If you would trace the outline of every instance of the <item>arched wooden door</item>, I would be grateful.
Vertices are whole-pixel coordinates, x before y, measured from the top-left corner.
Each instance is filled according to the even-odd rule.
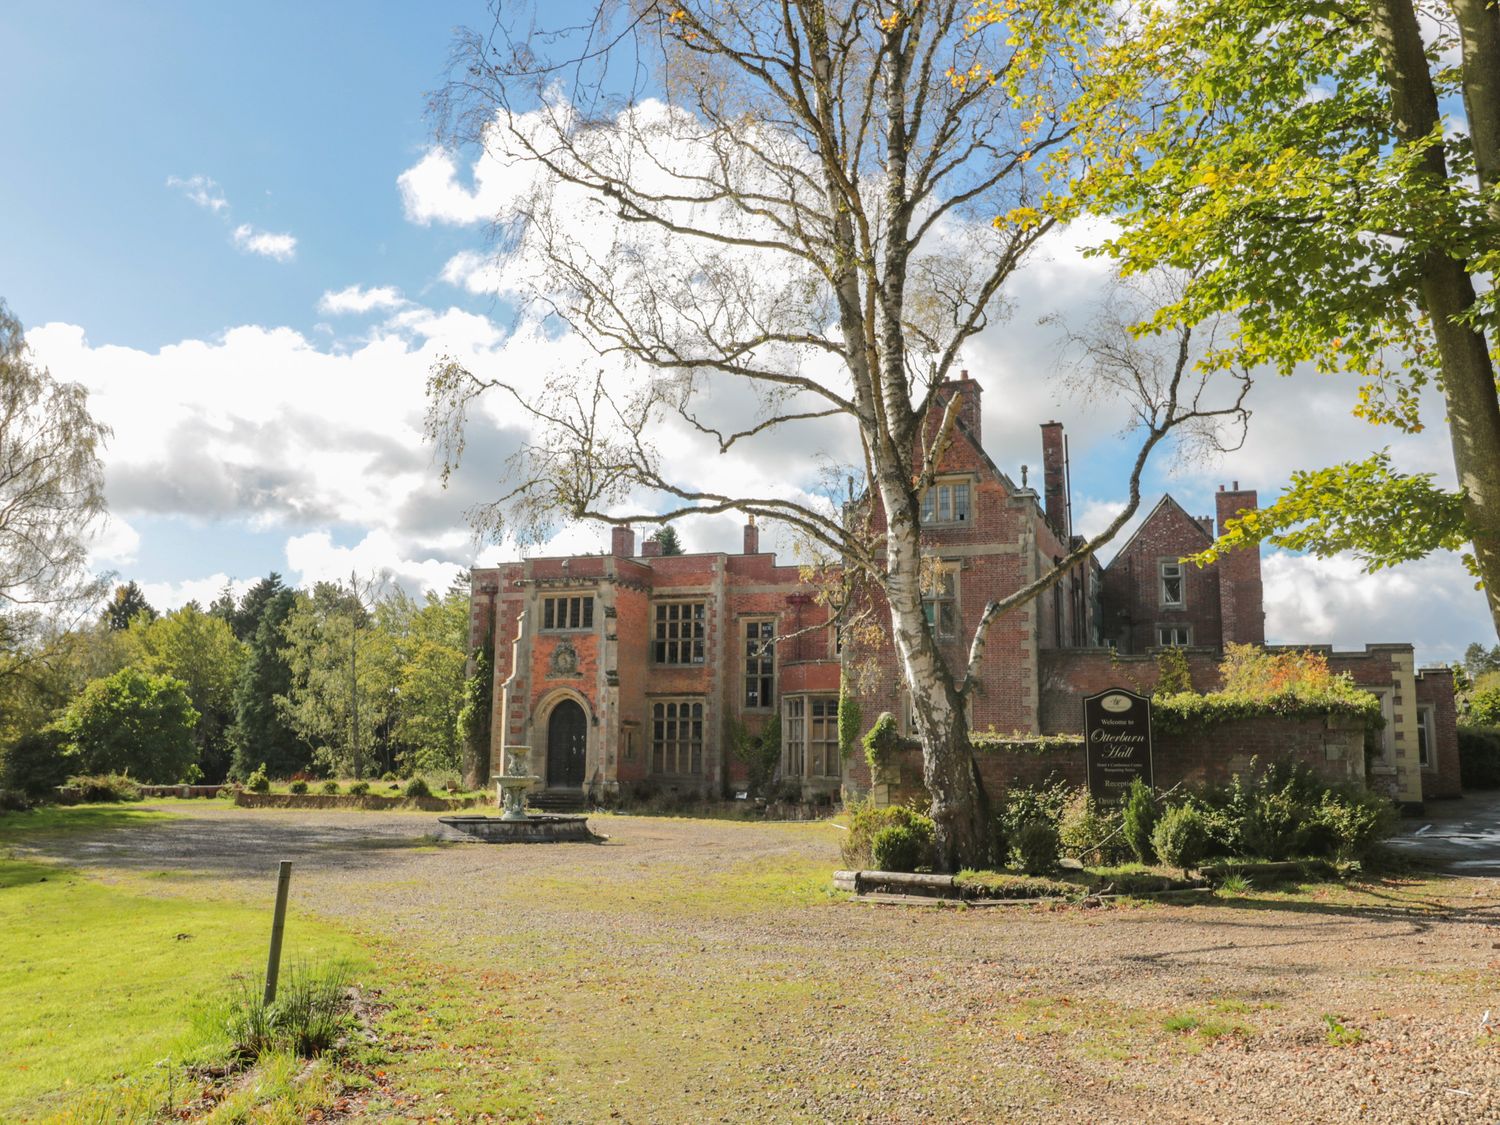
[[[580,788],[584,783],[586,756],[587,719],[582,706],[570,699],[564,699],[551,711],[548,728],[547,784],[549,788]]]

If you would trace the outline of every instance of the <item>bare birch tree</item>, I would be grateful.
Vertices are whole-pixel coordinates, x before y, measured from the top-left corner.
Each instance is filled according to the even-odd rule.
[[[937,0],[900,7],[881,0],[639,0],[623,6],[601,4],[584,26],[545,28],[546,9],[497,17],[491,29],[459,37],[451,82],[435,103],[447,142],[479,149],[496,175],[526,180],[496,215],[492,285],[542,319],[568,327],[600,354],[598,371],[549,374],[546,389],[443,362],[432,369],[428,428],[450,471],[462,454],[466,414],[476,396],[490,391],[534,425],[501,498],[475,514],[481,529],[542,537],[562,518],[645,523],[735,510],[791,527],[883,593],[921,744],[942,864],[949,868],[988,859],[991,832],[963,717],[994,619],[1049,587],[1108,540],[1133,513],[1147,456],[1177,426],[1240,409],[1242,387],[1213,409],[1187,343],[1137,419],[1145,431],[1127,511],[1043,578],[991,605],[971,642],[967,667],[947,667],[924,616],[919,508],[955,426],[955,406],[940,411],[940,391],[966,343],[998,314],[1003,286],[1064,213],[1039,168],[1072,142],[1065,110],[1088,36],[1059,9],[1018,7],[1009,22],[970,27],[970,4]],[[873,540],[836,508],[787,497],[783,491],[705,488],[663,451],[662,442],[687,431],[726,455],[786,431],[818,434],[835,418],[857,435],[856,471],[868,496],[888,518]]]

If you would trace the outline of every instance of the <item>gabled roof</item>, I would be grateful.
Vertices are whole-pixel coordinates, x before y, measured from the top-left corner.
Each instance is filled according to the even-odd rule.
[[[1106,568],[1106,571],[1127,554],[1141,533],[1159,519],[1166,518],[1174,510],[1193,527],[1206,545],[1210,544],[1214,541],[1213,537],[1196,518],[1192,516],[1169,494],[1165,494],[1116,553]]]

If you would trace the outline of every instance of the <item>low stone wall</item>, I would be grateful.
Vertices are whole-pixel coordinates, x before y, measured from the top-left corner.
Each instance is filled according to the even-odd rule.
[[[436,797],[410,798],[399,796],[360,795],[253,793],[242,790],[235,793],[235,805],[247,808],[312,809],[334,809],[345,808],[378,810],[405,809],[439,812],[493,805],[493,800],[488,798],[440,798]]]
[[[1193,732],[1159,732],[1154,735],[1153,764],[1157,788],[1168,788],[1181,782],[1191,786],[1226,784],[1235,774],[1248,774],[1253,758],[1260,768],[1274,761],[1292,761],[1305,766],[1330,782],[1364,784],[1364,729],[1361,721],[1342,718],[1296,718],[1260,717],[1226,722]],[[1060,781],[1080,787],[1086,783],[1085,750],[1079,745],[1032,752],[981,750],[975,754],[990,800],[997,801],[1010,789]],[[877,804],[929,803],[930,799],[922,782],[922,762],[919,750],[896,751],[870,792]]]

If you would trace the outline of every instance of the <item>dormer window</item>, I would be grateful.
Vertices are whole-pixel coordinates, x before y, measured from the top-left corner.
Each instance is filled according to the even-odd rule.
[[[921,522],[924,527],[951,525],[967,525],[971,518],[971,492],[969,480],[947,480],[936,482],[926,490],[922,498],[921,513]]]
[[[1165,607],[1180,607],[1184,606],[1184,586],[1183,569],[1181,563],[1173,561],[1160,563],[1160,604]]]

